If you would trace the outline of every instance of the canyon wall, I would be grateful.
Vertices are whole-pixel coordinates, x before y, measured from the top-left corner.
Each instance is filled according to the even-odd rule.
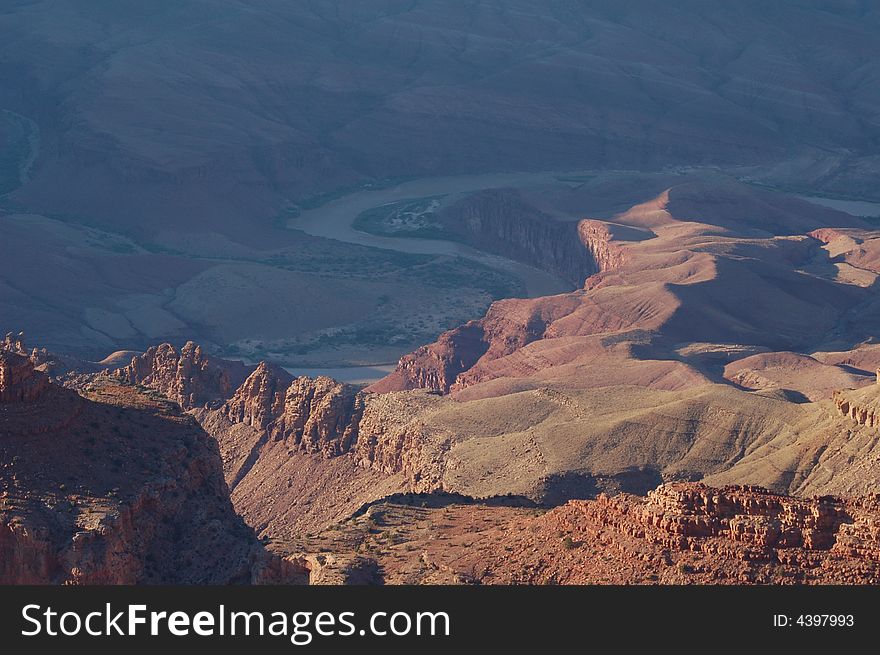
[[[3,348],[0,357],[0,584],[207,584],[300,582],[308,572],[265,551],[252,531],[233,511],[216,442],[174,405],[107,378],[94,377],[78,390],[54,383],[25,356]]]
[[[428,479],[438,478],[424,472],[436,458],[429,456],[430,462],[422,461],[421,446],[431,450],[430,440],[419,438],[419,429],[410,424],[417,408],[430,401],[413,397],[411,404],[359,391],[356,387],[325,377],[293,377],[281,368],[264,362],[256,366],[237,388],[229,389],[229,363],[216,358],[206,358],[199,347],[189,343],[179,352],[171,344],[162,344],[133,359],[131,363],[115,372],[114,377],[127,383],[135,382],[157,391],[189,410],[196,410],[195,415],[218,441],[226,456],[227,480],[234,488],[254,465],[264,447],[281,442],[288,453],[297,452],[329,458],[350,455],[361,467],[372,468],[386,475],[403,472],[417,485],[425,486]]]
[[[877,384],[857,390],[839,390],[834,392],[833,401],[838,412],[858,425],[874,428],[880,427],[880,370],[877,370]]]
[[[615,241],[614,233],[607,223],[597,220],[568,221],[555,219],[526,202],[518,190],[501,188],[479,191],[442,209],[439,217],[445,229],[479,250],[501,255],[552,273],[579,289],[589,277],[597,273],[619,267],[626,260],[625,248]],[[627,230],[630,237],[635,236],[633,230]]]
[[[590,219],[575,222],[556,220],[525,203],[515,190],[495,189],[480,192],[445,209],[441,215],[445,225],[475,247],[521,261],[555,274],[571,283],[576,289],[598,285],[603,275],[622,267],[629,259],[626,242],[643,240],[654,235],[650,232]],[[469,375],[469,371],[479,362],[487,362],[510,354],[535,341],[545,338],[550,323],[572,311],[578,305],[578,295],[565,294],[558,296],[528,300],[504,300],[493,303],[484,317],[445,332],[435,341],[401,358],[394,372],[367,388],[373,392],[426,389],[445,394],[481,381],[480,373]]]
[[[597,265],[579,237],[578,223],[556,220],[533,207],[523,200],[518,191],[511,189],[491,189],[476,193],[443,209],[439,216],[445,229],[479,250],[500,255],[523,262],[556,275],[576,288],[581,286],[585,279],[597,271]]]
[[[777,550],[796,548],[808,550],[827,550],[831,548],[842,525],[853,520],[841,501],[832,497],[801,499],[773,494],[760,487],[729,487],[717,489],[694,483],[665,484],[650,492],[644,502],[634,505],[630,497],[612,498],[601,494],[595,502],[581,505],[585,514],[598,523],[666,547],[720,553],[727,547],[738,549],[749,547],[768,556],[779,557]]]
[[[243,363],[210,358],[205,355],[200,346],[188,341],[180,350],[168,343],[150,348],[141,355],[134,357],[127,366],[116,371],[115,375],[122,380],[131,384],[141,385],[157,390],[186,409],[228,398],[247,376],[248,370]]]

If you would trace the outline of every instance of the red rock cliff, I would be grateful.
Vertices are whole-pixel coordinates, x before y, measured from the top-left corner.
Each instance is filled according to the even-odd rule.
[[[833,401],[839,413],[859,425],[874,428],[880,427],[880,369],[877,373],[877,384],[857,390],[838,390],[833,393]]]
[[[880,507],[877,497],[843,499],[834,497],[797,498],[773,494],[759,487],[737,486],[714,488],[698,483],[672,483],[660,486],[646,498],[625,494],[586,501],[572,501],[519,528],[522,532],[506,531],[510,536],[503,553],[486,567],[493,572],[489,582],[565,583],[770,584],[834,583],[841,584],[877,584],[880,579],[880,548],[878,522]]]
[[[109,378],[93,377],[79,393],[47,381],[39,398],[17,396],[0,406],[0,584],[99,584],[176,583],[221,584],[281,581],[296,582],[300,573],[263,550],[251,529],[235,514],[224,479],[217,444],[192,419],[167,401],[158,400]]]
[[[554,274],[575,287],[581,287],[585,279],[599,270],[593,256],[593,251],[583,239],[579,239],[579,228],[577,222],[557,220],[543,213],[525,202],[518,191],[511,189],[490,189],[473,194],[443,210],[440,217],[444,227],[478,249],[502,255],[528,264]]]
[[[168,342],[149,349],[141,355],[133,358],[128,366],[116,371],[115,375],[126,382],[146,386],[159,391],[186,409],[228,399],[247,376],[247,367],[239,362],[233,362],[206,357],[200,346],[188,341],[179,351]]]
[[[34,402],[39,399],[48,387],[49,381],[45,373],[35,370],[34,365],[30,358],[18,353],[6,350],[0,350],[0,402],[6,403],[17,402]]]
[[[218,358],[208,358],[197,345],[189,343],[179,352],[169,344],[162,344],[133,359],[127,367],[117,370],[114,375],[126,382],[140,384],[156,390],[187,409],[208,405],[209,409],[219,411],[230,424],[245,424],[264,434],[265,438],[287,441],[300,450],[333,456],[348,452],[357,440],[358,426],[364,405],[363,397],[353,386],[339,383],[327,377],[310,378],[306,377],[294,378],[280,367],[262,362],[245,378],[246,368]],[[233,387],[233,382],[240,377],[240,383]]]

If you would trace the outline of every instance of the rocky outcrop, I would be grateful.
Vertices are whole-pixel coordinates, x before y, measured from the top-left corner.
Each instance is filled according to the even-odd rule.
[[[168,343],[149,348],[146,352],[133,358],[129,365],[116,371],[115,375],[123,381],[148,387],[156,390],[178,403],[186,410],[209,403],[221,402],[229,397],[248,375],[248,369],[244,364],[208,357],[199,346],[189,341],[180,350]]]
[[[877,373],[877,384],[858,390],[838,390],[833,393],[833,402],[838,412],[858,425],[874,428],[880,427],[880,369]]]
[[[591,259],[594,263],[595,273],[601,273],[611,271],[623,266],[627,258],[627,252],[624,246],[615,241],[614,233],[607,223],[595,220],[583,219],[577,225],[578,237],[590,255]]]
[[[327,456],[336,456],[349,451],[357,439],[358,426],[364,405],[363,397],[355,388],[323,376],[317,378],[301,377],[293,379],[281,369],[262,362],[220,410],[233,423],[243,423],[263,432],[267,438],[284,441],[294,448]]]
[[[460,374],[471,368],[490,348],[485,328],[486,320],[470,322],[460,327],[445,332],[432,344],[421,347],[412,353],[401,358],[395,371],[384,379],[368,387],[368,391],[379,392],[419,389],[427,389],[442,393],[448,393]]]
[[[320,453],[326,456],[337,456],[349,451],[357,441],[360,423],[364,410],[364,396],[349,385],[343,384],[327,377],[322,376],[317,378],[300,377],[294,380],[286,390],[280,414],[268,428],[270,438],[288,442],[307,452]]]
[[[222,407],[223,413],[234,423],[243,423],[260,430],[264,430],[283,413],[286,389],[293,377],[279,367],[261,362]]]
[[[301,581],[303,572],[265,551],[247,525],[234,513],[216,444],[193,420],[170,403],[106,377],[91,377],[79,393],[46,380],[44,392],[35,403],[25,399],[3,404],[0,414],[0,584],[90,584],[183,583],[211,584],[287,582]]]
[[[17,335],[11,332],[8,332],[0,343],[0,351],[11,352],[21,354],[27,354],[27,349],[25,345],[23,332],[19,332]]]
[[[556,220],[527,203],[515,189],[491,189],[476,193],[445,208],[440,215],[444,228],[478,249],[518,260],[554,274],[576,287],[580,287],[586,278],[597,272],[597,264],[592,256],[593,252],[579,237],[579,226],[576,222]]]
[[[531,300],[506,300],[493,303],[483,318],[445,332],[434,343],[424,346],[400,359],[395,371],[385,378],[367,387],[367,391],[380,393],[405,390],[426,389],[445,394],[468,386],[480,380],[480,374],[472,369],[479,363],[490,361],[510,354],[546,336],[548,326],[557,318],[571,311],[578,301],[573,295]]]
[[[129,365],[116,371],[113,376],[126,382],[145,386],[158,391],[187,410],[198,409],[197,416],[219,438],[243,425],[253,430],[248,456],[238,458],[230,484],[236,484],[252,465],[261,448],[268,440],[284,442],[288,449],[333,457],[354,451],[358,443],[362,419],[367,408],[366,395],[354,387],[326,377],[293,377],[280,367],[261,361],[237,388],[230,388],[236,363],[205,356],[199,346],[189,343],[179,352],[169,344],[162,344],[133,359]],[[392,462],[400,456],[398,447],[383,447],[386,432],[391,433],[396,426],[407,424],[406,412],[392,417],[380,409],[372,411],[367,438],[356,457],[367,467],[375,466],[386,472],[403,464]],[[455,380],[451,373],[438,381]]]
[[[35,370],[33,362],[29,357],[9,350],[0,350],[0,402],[4,403],[21,402],[35,402],[41,397],[48,387],[49,382],[48,377],[45,373]]]
[[[408,489],[420,492],[427,492],[441,488],[444,471],[450,464],[446,456],[454,441],[454,434],[444,430],[432,430],[419,418],[428,415],[436,407],[442,406],[443,400],[434,394],[416,392],[403,394],[371,394],[365,397],[366,405],[360,422],[357,446],[354,453],[360,465],[388,475],[402,473]]]
[[[880,548],[878,524],[880,508],[877,497],[859,498],[818,497],[800,498],[777,495],[759,487],[737,486],[714,488],[698,483],[671,483],[660,486],[645,498],[624,494],[613,497],[602,495],[591,501],[572,501],[537,520],[526,543],[507,548],[506,560],[495,565],[518,581],[596,582],[627,583],[637,582],[766,584],[819,583],[874,584],[880,580]],[[516,570],[528,561],[536,563],[531,568]]]
[[[592,275],[617,268],[625,262],[627,249],[618,242],[631,239],[638,240],[645,238],[647,234],[622,226],[613,226],[603,221],[588,219],[578,221],[558,220],[542,212],[525,201],[519,191],[512,189],[489,189],[469,196],[442,210],[440,217],[445,229],[478,249],[502,255],[528,264],[551,273],[579,288]],[[615,234],[614,229],[627,234]]]
[[[859,404],[858,400],[848,397],[845,393],[837,391],[834,395],[833,399],[836,407],[841,414],[861,426],[866,426],[871,428],[880,427],[880,408]]]
[[[841,525],[853,520],[843,503],[834,497],[799,499],[773,494],[760,487],[729,487],[717,489],[694,483],[674,483],[661,486],[649,493],[645,502],[633,508],[631,498],[600,495],[595,502],[583,505],[582,510],[595,522],[666,547],[720,553],[729,548],[751,547],[755,552],[778,558],[777,550],[796,548],[808,550],[827,550],[832,547]]]

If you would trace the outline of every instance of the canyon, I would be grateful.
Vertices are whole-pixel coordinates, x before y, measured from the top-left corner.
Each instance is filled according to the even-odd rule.
[[[224,483],[216,443],[173,403],[106,380],[75,389],[62,386],[36,367],[17,339],[0,350],[0,449],[0,584],[220,584],[291,583],[307,579],[307,569],[266,552],[249,527],[234,512]]]
[[[870,335],[878,307],[868,276],[880,273],[873,252],[878,233],[862,219],[735,182],[688,181],[608,217],[555,222],[546,239],[567,240],[569,250],[542,249],[558,272],[586,276],[574,291],[549,296],[495,301],[486,313],[402,358],[393,374],[367,387],[291,374],[270,360],[251,365],[221,357],[194,343],[165,343],[91,363],[24,346],[23,337],[9,334],[3,343],[1,369],[4,448],[6,466],[3,498],[6,547],[28,574],[11,580],[142,582],[148,581],[303,582],[766,582],[771,580],[868,582],[875,579],[871,496],[880,468],[876,437],[880,351]],[[501,234],[481,194],[453,209],[509,257],[520,233],[540,244],[532,228]],[[59,435],[86,454],[64,475],[34,449]],[[596,568],[570,557],[587,552],[549,535],[560,533],[621,565]],[[547,196],[514,192],[520,210],[534,217]],[[169,547],[191,554],[179,568],[158,565]],[[174,526],[184,508],[207,522],[162,531],[156,523]],[[448,539],[470,552],[437,553],[428,542]],[[504,544],[504,561],[491,559],[482,539]],[[144,428],[165,436],[141,441]],[[528,564],[518,550],[542,556]]]
[[[695,1],[477,2],[316,0],[306,3],[188,0],[86,9],[69,0],[20,0],[0,13],[0,326],[10,332],[0,343],[0,583],[101,584],[877,584],[880,561],[880,334],[879,10],[864,0]],[[299,372],[331,370],[359,383]]]
[[[212,22],[204,24],[205,0],[183,0],[130,12],[107,6],[89,12],[69,0],[20,0],[0,17],[0,216],[0,314],[10,317],[0,329],[22,329],[50,350],[94,361],[111,352],[191,339],[230,359],[271,360],[299,369],[386,365],[457,325],[480,317],[496,299],[555,294],[581,284],[592,266],[571,240],[551,237],[594,212],[644,202],[662,192],[655,179],[706,169],[779,190],[863,202],[877,199],[877,10],[869,3],[786,0],[769,9],[755,0],[735,11],[720,0],[662,6],[645,0],[586,2],[470,2],[317,0],[308,4],[211,2]],[[396,200],[437,194],[466,194],[450,201],[479,211],[485,227],[463,238],[516,256],[490,271],[452,249],[398,244],[319,231],[329,206],[351,210],[348,226],[360,211]],[[559,218],[562,226],[538,221],[506,226],[491,216],[496,195],[509,196],[510,213]],[[579,186],[562,206],[528,208],[535,191],[561,194]],[[607,204],[596,183],[605,177],[620,197]],[[523,235],[498,245],[492,237],[505,229]]]

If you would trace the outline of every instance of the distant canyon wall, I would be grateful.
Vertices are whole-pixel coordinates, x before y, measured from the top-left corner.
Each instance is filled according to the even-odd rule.
[[[458,201],[441,211],[440,219],[446,229],[477,249],[519,261],[554,274],[574,287],[581,287],[586,278],[597,272],[598,267],[591,251],[580,239],[577,222],[556,220],[531,206],[514,189],[491,189],[476,193]]]

